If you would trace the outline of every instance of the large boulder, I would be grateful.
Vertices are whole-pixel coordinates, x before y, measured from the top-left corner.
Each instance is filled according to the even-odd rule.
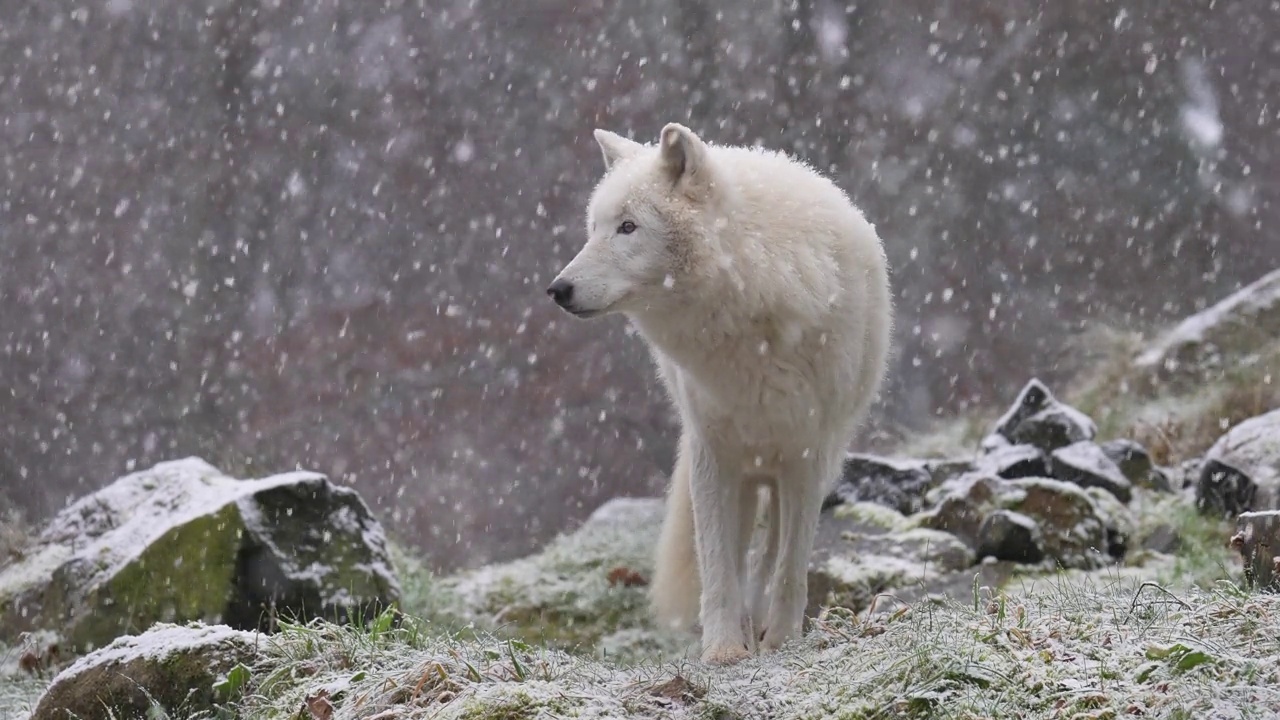
[[[399,587],[391,569],[382,528],[355,491],[332,484],[323,475],[297,471],[252,481],[230,478],[199,458],[169,461],[129,475],[67,507],[53,519],[19,561],[0,567],[0,637],[41,628],[56,629],[73,651],[84,652],[157,622],[218,621],[242,629],[258,628],[273,614],[283,617],[344,619],[398,599]]]
[[[1233,516],[1243,512],[1280,509],[1280,409],[1244,421],[1227,432],[1206,453],[1196,488],[1197,506],[1206,514]]]
[[[105,647],[84,656],[58,674],[36,704],[30,720],[66,720],[70,718],[151,717],[157,704],[169,717],[187,717],[209,712],[215,705],[233,700],[247,678],[244,674],[253,662],[260,642],[255,634],[223,626],[207,626],[199,623],[186,626],[159,624],[141,635],[120,637]]]
[[[1189,317],[1159,338],[1134,359],[1134,367],[1145,374],[1150,380],[1189,388],[1199,383],[1219,379],[1242,352],[1256,353],[1261,349],[1275,344],[1280,336],[1280,270],[1275,270],[1205,310]]]

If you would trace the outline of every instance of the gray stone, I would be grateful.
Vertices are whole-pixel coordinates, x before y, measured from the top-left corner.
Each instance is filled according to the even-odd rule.
[[[1050,457],[1050,474],[1053,478],[1078,485],[1086,488],[1097,487],[1109,492],[1122,502],[1128,503],[1132,498],[1132,485],[1119,468],[1104,452],[1098,445],[1087,441],[1082,441],[1054,450]]]
[[[1030,444],[1048,453],[1072,443],[1093,439],[1096,434],[1096,426],[1090,418],[1079,411],[1058,401],[1044,384],[1034,378],[1024,387],[1015,403],[997,423],[996,432],[1014,444]]]
[[[170,461],[124,477],[66,508],[51,521],[20,561],[0,568],[0,637],[43,628],[57,630],[73,652],[86,652],[130,631],[160,622],[203,621],[254,630],[274,612],[304,620],[318,616],[341,620],[398,600],[399,588],[391,568],[382,528],[354,490],[333,485],[322,475],[297,471],[258,480],[234,480],[200,459]]]
[[[979,558],[992,557],[997,559],[1027,564],[1035,564],[1041,562],[1045,556],[1041,531],[1036,522],[1028,516],[1007,510],[996,510],[989,514],[980,526],[977,554]]]
[[[192,625],[180,626],[161,623],[141,635],[121,637],[100,649],[82,657],[57,675],[36,704],[30,720],[64,720],[68,718],[149,717],[153,703],[158,703],[170,717],[212,716],[211,711],[218,705],[235,699],[235,681],[216,689],[238,665],[251,666],[261,643],[255,634],[221,626]]]
[[[912,519],[920,526],[952,533],[977,552],[982,544],[982,528],[989,515],[998,510],[1009,510],[1030,517],[1040,529],[1044,554],[1061,567],[1093,569],[1109,562],[1108,516],[1082,487],[1053,479],[1033,478],[1006,480],[990,474],[972,473],[935,489],[936,506]]]
[[[1249,476],[1240,470],[1220,460],[1210,459],[1201,464],[1200,479],[1196,488],[1196,499],[1197,507],[1202,513],[1215,516],[1230,517],[1253,509],[1257,492],[1257,486]]]
[[[1203,512],[1231,516],[1242,512],[1280,509],[1280,409],[1243,421],[1228,431],[1207,451],[1197,486],[1197,504]]]
[[[1163,492],[1170,492],[1172,488],[1167,475],[1153,463],[1149,453],[1140,443],[1126,438],[1109,440],[1099,445],[1104,454],[1116,465],[1132,485]]]
[[[981,440],[979,448],[979,455],[985,455],[993,453],[1003,448],[1010,447],[1013,443],[1003,436],[997,433],[993,433],[986,436]]]
[[[924,461],[925,469],[932,475],[932,487],[935,487],[975,470],[975,464],[973,460],[957,459],[929,459]]]
[[[881,555],[905,557],[918,560],[922,566],[931,566],[935,572],[956,572],[971,567],[978,559],[970,548],[951,533],[924,528],[912,528],[865,538],[859,544],[859,550]]]
[[[993,474],[1006,479],[1014,479],[1030,477],[1048,477],[1048,464],[1044,453],[1034,446],[1027,444],[1021,445],[1006,445],[978,458],[973,464],[976,470]]]
[[[921,527],[948,532],[956,536],[972,549],[976,550],[979,545],[979,530],[987,514],[999,505],[1003,496],[1010,492],[1006,481],[991,474],[971,473],[944,484],[937,489],[935,505],[932,509],[916,516]]]
[[[934,476],[926,461],[918,460],[889,458],[863,454],[850,453],[846,456],[842,476],[837,485],[824,502],[824,509],[840,503],[873,502],[896,510],[904,514],[911,514],[922,510],[926,493],[934,484]]]

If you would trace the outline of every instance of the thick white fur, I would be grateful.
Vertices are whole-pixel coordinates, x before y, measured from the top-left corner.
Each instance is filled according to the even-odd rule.
[[[647,343],[680,417],[682,432],[652,584],[652,606],[659,619],[687,628],[701,620],[703,661],[733,663],[759,647],[769,651],[800,634],[807,597],[807,568],[823,498],[838,476],[844,452],[881,383],[890,346],[892,311],[885,255],[874,228],[838,187],[805,165],[773,151],[708,145],[686,127],[673,123],[664,127],[657,146],[642,145],[600,129],[595,132],[608,169],[588,203],[588,242],[556,279],[574,287],[566,309],[583,318],[614,312],[626,315]],[[764,548],[748,568],[748,549],[762,491],[766,495]],[[635,223],[635,231],[624,234],[623,222]]]

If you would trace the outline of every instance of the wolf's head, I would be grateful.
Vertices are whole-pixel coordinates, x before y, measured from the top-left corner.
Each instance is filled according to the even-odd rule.
[[[657,147],[643,145],[602,129],[594,132],[603,153],[606,173],[591,196],[587,214],[588,241],[573,260],[564,268],[546,290],[560,307],[582,319],[615,312],[641,311],[676,301],[711,224],[718,191],[708,146],[686,127],[672,122],[664,127]]]

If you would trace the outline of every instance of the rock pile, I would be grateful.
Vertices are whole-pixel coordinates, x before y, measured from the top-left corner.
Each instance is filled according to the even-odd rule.
[[[861,454],[847,457],[843,479],[826,501],[829,508],[853,502],[874,502],[911,516],[907,524],[950,533],[972,551],[975,562],[986,558],[1028,564],[1050,563],[1058,567],[1090,569],[1124,558],[1134,523],[1127,507],[1136,486],[1167,491],[1168,479],[1139,444],[1126,439],[1097,444],[1095,423],[1080,411],[1057,400],[1044,384],[1034,379],[1027,384],[972,458],[936,460],[883,459]]]

